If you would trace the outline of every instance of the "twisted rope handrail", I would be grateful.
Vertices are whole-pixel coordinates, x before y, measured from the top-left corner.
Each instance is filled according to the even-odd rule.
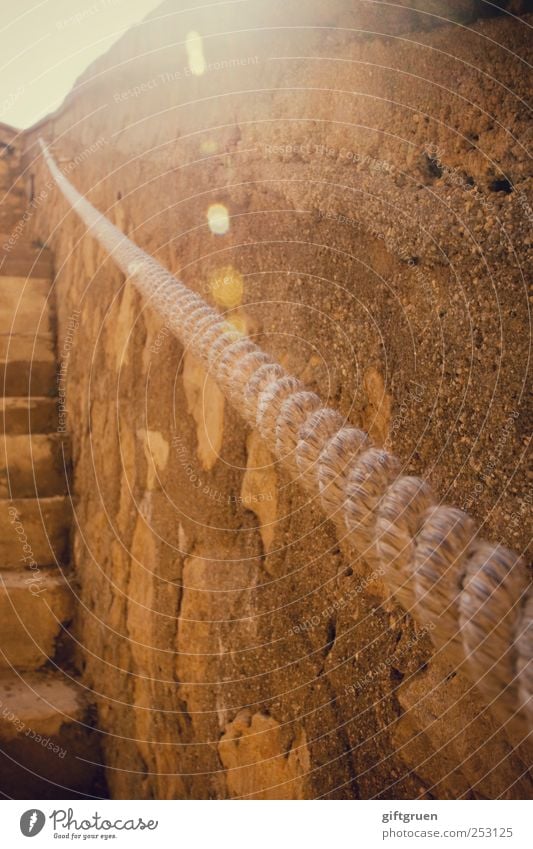
[[[191,345],[194,355],[203,362],[233,406],[251,427],[256,428],[278,461],[313,495],[318,493],[324,513],[336,523],[357,553],[376,565],[397,601],[423,625],[434,625],[430,635],[437,649],[445,648],[449,656],[467,672],[515,743],[525,740],[533,724],[533,666],[530,661],[533,647],[533,596],[526,566],[522,558],[507,548],[481,540],[473,520],[462,510],[439,504],[425,479],[402,475],[400,461],[386,450],[372,446],[367,433],[345,424],[340,414],[323,403],[248,338],[244,338],[216,311],[134,243],[87,201],[60,171],[41,138],[40,143],[46,163],[59,189],[86,225],[90,234],[103,246],[184,346]]]

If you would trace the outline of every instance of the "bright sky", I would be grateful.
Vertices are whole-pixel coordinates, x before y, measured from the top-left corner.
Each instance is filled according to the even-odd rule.
[[[160,0],[9,0],[1,0],[2,10],[0,21],[0,121],[20,129],[30,126],[59,105],[77,78],[97,56],[106,51],[120,36],[128,28],[157,6]]]

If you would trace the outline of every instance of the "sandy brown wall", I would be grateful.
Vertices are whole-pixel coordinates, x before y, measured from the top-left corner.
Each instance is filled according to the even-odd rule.
[[[10,238],[13,218],[17,219],[23,214],[25,206],[25,197],[24,186],[17,179],[17,173],[20,166],[21,151],[24,145],[24,141],[18,132],[0,121],[0,195],[2,202],[0,209],[0,235]],[[3,244],[8,240],[4,237]]]
[[[242,274],[242,303],[230,299],[230,317],[348,419],[394,449],[413,473],[428,472],[441,497],[472,512],[488,537],[521,550],[527,543],[525,384],[530,340],[526,271],[531,258],[531,180],[526,156],[528,71],[526,19],[500,18],[421,34],[397,27],[393,38],[361,33],[357,7],[339,3],[250,3],[176,13],[177,3],[162,4],[160,17],[130,32],[86,74],[59,113],[40,128],[72,182],[140,245],[213,303],[212,275]],[[364,563],[354,561],[315,505],[287,480],[198,367],[92,240],[54,189],[36,152],[36,132],[28,134],[27,171],[45,198],[30,226],[55,252],[60,354],[67,370],[77,515],[74,552],[81,588],[76,638],[87,684],[96,696],[112,794],[121,797],[456,797],[524,796],[531,792],[522,765],[461,672],[430,652],[428,636],[387,599],[385,589]],[[190,30],[201,33],[207,69],[203,76],[190,75],[185,40]],[[207,209],[218,202],[231,216],[227,235],[212,234],[207,225]]]

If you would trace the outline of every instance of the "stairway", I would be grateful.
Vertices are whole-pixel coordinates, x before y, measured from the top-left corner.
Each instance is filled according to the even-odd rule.
[[[107,793],[98,765],[101,761],[90,704],[76,676],[69,633],[76,602],[69,565],[69,538],[72,516],[68,486],[68,441],[57,430],[57,370],[54,329],[55,321],[52,293],[52,258],[49,251],[33,245],[22,233],[8,246],[24,213],[24,196],[17,184],[18,163],[13,167],[14,151],[6,148],[0,157],[0,221],[5,234],[0,236],[0,379],[2,387],[2,430],[0,464],[0,798],[37,799],[102,797]]]

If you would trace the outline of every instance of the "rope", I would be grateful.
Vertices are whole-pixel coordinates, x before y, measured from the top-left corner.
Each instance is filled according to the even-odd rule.
[[[247,338],[238,333],[218,313],[136,245],[80,195],[57,166],[41,138],[40,143],[48,167],[61,192],[86,225],[89,232],[111,256],[184,346],[189,346],[206,367],[233,406],[250,426],[257,429],[275,457],[312,496],[318,494],[324,513],[332,519],[357,553],[377,568],[397,600],[422,625],[433,623],[430,635],[437,649],[443,649],[469,675],[514,742],[522,742],[533,726],[533,667],[530,661],[533,645],[533,601],[527,569],[522,558],[507,548],[481,540],[472,518],[458,509],[439,504],[426,480],[401,474],[401,462],[389,452],[373,446],[366,432],[345,425],[339,413],[322,405],[320,399]]]

